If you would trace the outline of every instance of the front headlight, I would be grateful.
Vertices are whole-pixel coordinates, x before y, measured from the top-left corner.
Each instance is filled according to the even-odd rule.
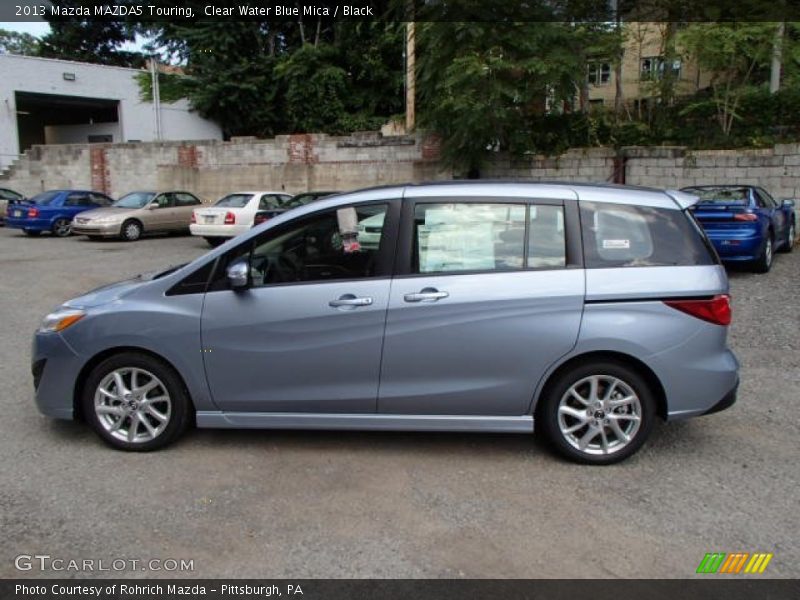
[[[81,319],[86,315],[85,311],[70,309],[64,309],[47,315],[43,320],[38,330],[40,333],[53,332],[59,332],[69,327]]]
[[[109,224],[118,221],[118,218],[114,217],[102,217],[100,218],[91,219],[89,223],[104,224]]]

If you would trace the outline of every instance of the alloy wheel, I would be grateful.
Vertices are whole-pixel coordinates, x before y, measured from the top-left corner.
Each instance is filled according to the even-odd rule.
[[[608,375],[592,375],[582,379],[571,385],[563,395],[558,405],[558,425],[561,435],[571,446],[580,452],[590,455],[607,455],[617,453],[630,444],[636,436],[642,423],[642,402],[631,386],[621,379]]]
[[[107,374],[97,386],[94,398],[94,409],[99,423],[113,438],[130,443],[143,443],[152,441],[162,433],[169,423],[172,413],[172,403],[168,390],[162,381],[152,373],[144,369],[131,367],[116,369]]]
[[[68,220],[64,219],[58,219],[53,226],[53,232],[56,236],[61,237],[65,237],[69,235],[71,231],[71,224]]]

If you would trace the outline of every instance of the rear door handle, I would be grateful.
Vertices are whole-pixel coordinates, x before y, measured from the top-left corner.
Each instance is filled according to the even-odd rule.
[[[434,302],[449,297],[449,293],[445,291],[439,291],[434,288],[425,288],[419,292],[407,294],[403,295],[406,302]]]
[[[335,300],[329,301],[329,306],[334,308],[353,309],[362,306],[368,306],[373,303],[373,299],[370,297],[357,297],[352,294],[346,294]]]

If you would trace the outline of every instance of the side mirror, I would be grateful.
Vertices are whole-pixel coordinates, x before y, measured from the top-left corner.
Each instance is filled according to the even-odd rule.
[[[784,199],[781,204],[785,207],[794,208],[795,206],[795,201],[791,199]]]
[[[228,283],[232,289],[243,289],[247,287],[249,283],[249,265],[247,260],[242,259],[229,265],[226,272]]]
[[[148,211],[149,210],[152,210],[160,208],[159,207],[159,203],[156,201],[152,202],[147,206]]]

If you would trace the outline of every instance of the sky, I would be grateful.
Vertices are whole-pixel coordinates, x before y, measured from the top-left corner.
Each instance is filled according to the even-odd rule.
[[[28,33],[37,37],[41,37],[50,32],[50,25],[45,21],[26,21],[22,22],[0,22],[0,29],[22,33]],[[137,51],[142,50],[142,47],[146,41],[138,36],[136,42],[132,44],[127,43],[122,46],[123,50]]]

